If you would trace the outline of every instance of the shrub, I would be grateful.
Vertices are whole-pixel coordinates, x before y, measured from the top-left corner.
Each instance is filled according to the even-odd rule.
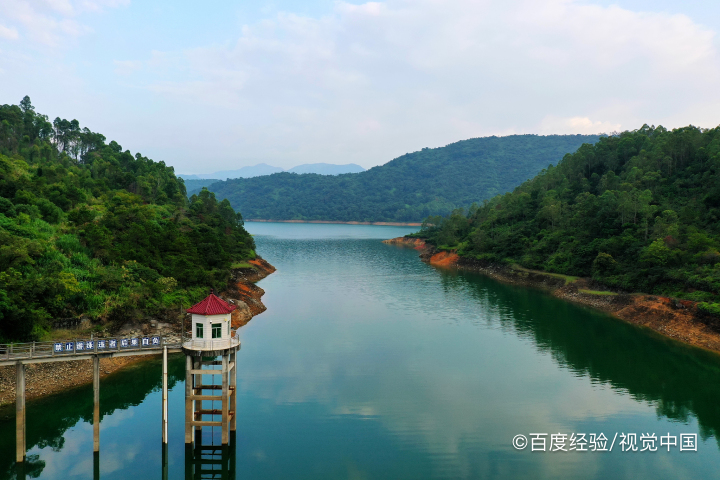
[[[600,252],[593,261],[592,265],[592,269],[593,277],[598,276],[604,276],[611,275],[616,272],[618,265],[617,263],[611,255],[606,253]]]
[[[716,317],[720,317],[720,303],[702,302],[697,304],[697,308],[702,312],[709,315]]]

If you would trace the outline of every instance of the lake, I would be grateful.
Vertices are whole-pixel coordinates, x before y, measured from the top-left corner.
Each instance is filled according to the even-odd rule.
[[[247,223],[259,253],[279,270],[260,282],[268,310],[241,329],[242,348],[238,354],[238,429],[232,450],[214,456],[198,456],[184,447],[184,356],[171,356],[170,367],[168,477],[183,478],[190,461],[197,460],[205,478],[227,478],[226,465],[234,470],[233,479],[531,479],[556,478],[607,479],[717,478],[720,467],[720,356],[690,348],[592,310],[568,304],[539,291],[506,285],[470,272],[437,269],[421,262],[415,250],[382,244],[380,240],[413,232],[412,227],[313,224]],[[100,477],[104,479],[161,479],[160,362],[152,359],[102,380]],[[28,403],[28,477],[47,479],[93,478],[92,425],[92,385]],[[0,419],[0,472],[7,478],[14,478],[14,416]],[[219,429],[205,429],[202,441],[219,443]],[[520,434],[531,444],[519,451],[512,442]],[[637,451],[630,450],[630,434],[636,434]]]

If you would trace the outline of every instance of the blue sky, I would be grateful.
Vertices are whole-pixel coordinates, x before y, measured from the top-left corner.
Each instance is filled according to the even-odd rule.
[[[0,103],[15,103],[28,94],[40,113],[72,119],[121,143],[124,148],[162,160],[184,173],[202,173],[264,162],[286,168],[306,162],[357,163],[369,168],[408,152],[478,136],[523,133],[595,133],[638,128],[644,123],[676,127],[692,124],[710,128],[720,124],[719,66],[717,29],[720,22],[719,2],[524,0],[389,0],[384,2],[290,1],[263,2],[126,0],[3,0],[0,10]]]

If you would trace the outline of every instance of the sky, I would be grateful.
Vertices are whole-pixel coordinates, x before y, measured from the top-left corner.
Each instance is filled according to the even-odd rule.
[[[173,166],[178,173],[210,173],[264,162],[284,168],[306,163],[356,163],[368,168],[425,147],[440,147],[463,139],[492,135],[606,133],[640,128],[644,123],[674,128],[689,125],[711,128],[720,125],[720,60],[717,31],[720,26],[720,2],[649,0],[590,1],[570,0],[391,0],[376,2],[313,0],[304,1],[70,0],[0,0],[0,103],[16,104],[28,94],[39,113],[78,121],[128,149]]]

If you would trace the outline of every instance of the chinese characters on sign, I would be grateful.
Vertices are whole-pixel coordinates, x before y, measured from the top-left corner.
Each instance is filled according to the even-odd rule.
[[[60,342],[54,343],[53,347],[54,353],[77,353],[94,352],[97,347],[97,351],[118,350],[118,339],[103,340],[83,340]],[[120,348],[137,348],[158,347],[162,344],[159,336],[148,337],[125,339],[119,339]]]
[[[512,441],[513,447],[518,450],[523,450],[530,444],[531,451],[554,452],[582,451],[601,452],[612,451],[617,441],[622,452],[650,451],[654,452],[667,447],[668,453],[671,449],[676,449],[681,452],[692,451],[697,452],[697,434],[682,433],[678,436],[669,434],[658,437],[655,433],[640,433],[615,433],[611,441],[602,433],[577,433],[565,434],[529,433],[530,440],[524,434],[516,435]]]

